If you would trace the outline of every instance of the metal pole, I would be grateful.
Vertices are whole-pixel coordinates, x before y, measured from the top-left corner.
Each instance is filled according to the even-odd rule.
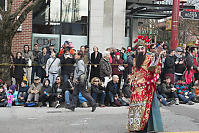
[[[179,4],[180,4],[179,0],[173,0],[172,16],[172,26],[171,39],[171,43],[170,48],[174,50],[177,48],[179,39],[178,36],[178,32],[179,18]]]
[[[60,38],[59,42],[59,46],[58,50],[60,50],[61,46],[61,42],[62,30],[62,0],[60,0],[60,31],[59,38]]]

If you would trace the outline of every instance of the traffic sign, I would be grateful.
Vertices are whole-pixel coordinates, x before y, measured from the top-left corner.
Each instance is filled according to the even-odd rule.
[[[186,9],[186,10],[181,12],[181,16],[185,19],[188,19],[199,20],[199,10],[192,9],[190,10],[191,9]]]

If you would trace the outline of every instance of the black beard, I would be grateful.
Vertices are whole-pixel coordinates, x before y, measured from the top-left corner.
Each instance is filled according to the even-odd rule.
[[[146,54],[143,54],[143,52],[139,53],[136,53],[136,66],[135,66],[138,70],[142,67],[141,66],[143,63],[146,57]]]

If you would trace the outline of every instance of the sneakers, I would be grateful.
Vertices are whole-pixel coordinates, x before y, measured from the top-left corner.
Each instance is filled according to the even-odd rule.
[[[55,108],[58,108],[60,105],[59,101],[57,101]]]
[[[175,98],[175,104],[178,105],[179,105],[179,99],[177,98]]]
[[[73,106],[69,106],[66,108],[74,112],[75,111],[75,107]]]
[[[187,104],[190,105],[194,105],[194,102],[192,101],[188,101]]]
[[[96,105],[92,107],[92,111],[93,113],[96,109]]]

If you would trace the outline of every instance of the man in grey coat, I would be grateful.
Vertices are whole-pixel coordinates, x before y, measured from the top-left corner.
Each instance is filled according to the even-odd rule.
[[[83,60],[82,59],[83,53],[81,52],[79,52],[75,54],[76,65],[75,68],[74,73],[74,77],[73,82],[75,83],[75,87],[72,95],[72,101],[69,106],[65,107],[73,111],[75,111],[75,108],[77,103],[79,92],[81,92],[82,96],[87,99],[87,100],[90,104],[92,107],[92,111],[93,113],[96,109],[96,103],[95,101],[88,92],[86,88],[87,78],[87,68]]]

